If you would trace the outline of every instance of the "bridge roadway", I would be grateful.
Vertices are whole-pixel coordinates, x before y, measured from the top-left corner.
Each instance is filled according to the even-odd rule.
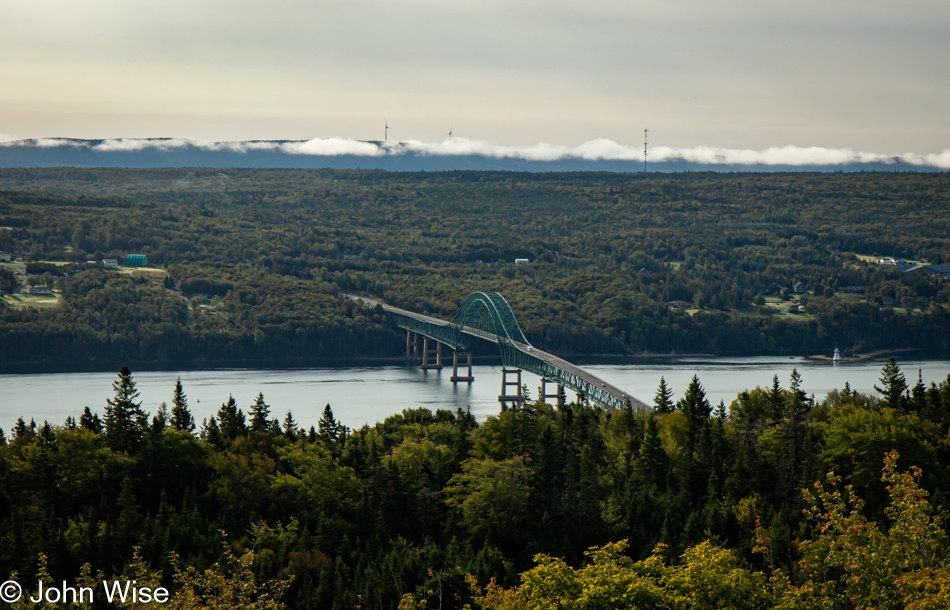
[[[622,408],[628,401],[633,409],[640,411],[651,411],[653,407],[577,366],[554,355],[534,347],[528,343],[502,337],[495,333],[467,325],[455,325],[461,333],[499,344],[509,346],[527,358],[518,358],[518,362],[513,365],[565,386],[604,406]],[[391,306],[371,298],[346,294],[345,297],[358,301],[369,307],[380,307],[397,320],[401,317],[416,321],[418,325],[395,322],[397,326],[425,335],[437,341],[442,341],[442,337],[432,336],[441,333],[425,332],[425,325],[446,329],[452,327],[454,323]],[[532,366],[533,359],[544,364]],[[448,346],[456,350],[454,345]]]

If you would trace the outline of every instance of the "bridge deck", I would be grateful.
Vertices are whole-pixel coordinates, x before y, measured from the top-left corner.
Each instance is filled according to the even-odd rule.
[[[522,342],[500,339],[497,334],[468,326],[459,326],[460,331],[467,335],[513,347],[522,357],[519,367],[565,385],[576,391],[582,392],[589,398],[606,406],[621,407],[628,401],[634,409],[641,411],[649,411],[653,408],[644,402],[577,366],[554,355]],[[429,324],[439,328],[448,328],[452,323],[440,319],[395,307],[370,298],[351,295],[345,296],[371,307],[379,306],[388,313],[406,317],[423,324]],[[410,330],[429,335],[414,325]],[[534,359],[544,364],[540,366],[531,366]],[[441,338],[431,337],[437,341]]]

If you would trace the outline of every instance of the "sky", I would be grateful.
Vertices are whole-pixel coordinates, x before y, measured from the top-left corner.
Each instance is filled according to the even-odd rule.
[[[649,127],[651,146],[764,150],[773,147],[812,147],[889,154],[938,154],[950,148],[950,4],[947,0],[778,1],[774,0],[572,0],[161,0],[1,0],[0,5],[0,138],[125,138],[176,137],[220,141],[330,138],[380,140],[387,121],[390,141],[442,142],[450,129],[460,138],[518,148],[546,143],[573,148],[604,139],[632,149],[642,147],[643,130]]]

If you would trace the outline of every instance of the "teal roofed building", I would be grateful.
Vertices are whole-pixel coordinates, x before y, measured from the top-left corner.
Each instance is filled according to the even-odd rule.
[[[144,266],[148,264],[148,260],[146,255],[142,254],[126,254],[125,257],[125,266]]]

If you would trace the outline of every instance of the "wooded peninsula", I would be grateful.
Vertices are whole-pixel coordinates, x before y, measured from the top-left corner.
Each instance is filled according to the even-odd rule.
[[[914,348],[945,352],[950,348],[950,266],[950,173],[727,174],[723,173],[654,174],[465,172],[417,173],[348,170],[0,169],[0,249],[9,260],[0,265],[0,366],[7,370],[118,369],[120,365],[200,367],[241,364],[301,365],[399,356],[403,340],[381,315],[340,297],[345,292],[364,294],[403,308],[449,319],[470,292],[495,289],[508,299],[531,343],[561,355],[714,354],[830,354],[837,347],[846,355],[883,349]],[[131,255],[144,255],[147,265],[126,265]]]

